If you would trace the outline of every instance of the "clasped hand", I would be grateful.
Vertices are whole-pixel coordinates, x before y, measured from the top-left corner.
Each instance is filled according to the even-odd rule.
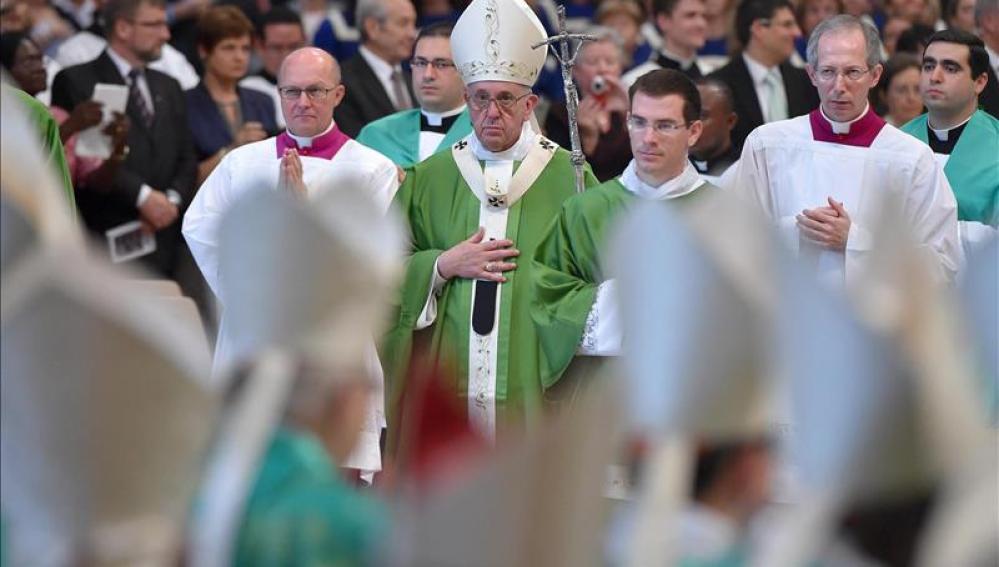
[[[831,250],[841,251],[845,250],[851,225],[851,220],[842,203],[828,197],[829,206],[803,210],[801,214],[796,216],[797,224],[800,231],[807,239],[819,245]]]
[[[470,238],[442,253],[438,258],[437,267],[439,274],[445,279],[456,277],[480,280],[494,281],[502,283],[508,281],[503,273],[516,269],[516,264],[506,261],[519,255],[519,250],[513,248],[513,241],[506,239],[484,241],[485,229],[480,227]]]

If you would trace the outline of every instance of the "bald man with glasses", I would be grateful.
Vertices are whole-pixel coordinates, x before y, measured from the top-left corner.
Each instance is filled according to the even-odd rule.
[[[368,194],[383,211],[387,209],[398,188],[398,169],[389,159],[350,138],[339,129],[333,118],[333,111],[345,96],[338,64],[328,53],[315,48],[302,48],[288,55],[278,72],[278,90],[287,129],[278,136],[239,147],[227,153],[199,190],[184,218],[183,233],[203,275],[222,306],[222,319],[215,354],[215,373],[224,377],[237,361],[233,359],[231,339],[226,327],[225,303],[219,280],[219,229],[221,220],[233,203],[255,191],[288,191],[304,199],[311,199],[334,187],[351,187]],[[380,414],[372,417],[360,443],[362,447],[342,466],[369,472],[380,470],[379,433],[384,420]],[[380,378],[381,370],[372,344],[370,356],[371,370]],[[371,407],[380,408],[382,404],[379,398]]]
[[[382,208],[387,209],[398,188],[398,170],[390,160],[350,138],[339,129],[333,118],[333,111],[344,98],[344,86],[340,83],[340,68],[333,57],[317,48],[303,48],[290,53],[279,70],[278,89],[287,129],[276,137],[245,145],[228,152],[199,190],[184,218],[183,233],[206,280],[215,293],[219,294],[217,225],[232,203],[251,191],[258,189],[288,191],[308,199],[339,183],[350,183],[369,194]],[[215,364],[228,364],[225,341],[220,337]]]

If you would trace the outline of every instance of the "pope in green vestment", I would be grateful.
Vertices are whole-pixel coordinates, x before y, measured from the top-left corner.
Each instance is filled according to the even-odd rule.
[[[240,567],[263,566],[361,566],[374,564],[375,552],[389,537],[386,511],[381,503],[349,486],[341,478],[327,451],[316,437],[303,431],[284,427],[277,431],[265,456],[248,502],[237,542],[234,564]]]
[[[486,207],[463,176],[456,159],[474,140],[473,134],[446,151],[437,153],[408,171],[406,179],[396,196],[395,204],[408,224],[411,244],[398,310],[391,321],[392,327],[382,342],[381,359],[386,367],[387,413],[389,424],[388,452],[395,452],[398,434],[398,418],[405,377],[412,352],[416,325],[428,302],[437,259],[445,251],[468,239],[484,223],[479,213]],[[513,241],[522,259],[514,270],[504,273],[508,281],[499,285],[497,318],[498,336],[494,381],[496,423],[502,428],[523,426],[540,408],[542,383],[538,374],[540,352],[538,339],[529,311],[533,265],[529,260],[548,226],[557,215],[564,201],[575,193],[574,172],[569,153],[525,127],[521,140],[534,140],[531,151],[551,154],[547,162],[522,196],[509,206],[506,219],[505,238]],[[432,324],[419,332],[427,347],[426,355],[454,370],[455,381],[452,387],[461,400],[469,397],[470,350],[473,280],[454,277],[443,285],[436,300],[436,316]],[[514,179],[523,165],[532,159],[530,154],[523,160],[514,160]],[[585,176],[587,186],[596,185],[597,181],[587,166]],[[473,158],[474,167],[482,167],[483,161]]]
[[[421,126],[420,109],[409,109],[389,115],[368,124],[363,128],[357,138],[358,142],[383,154],[399,166],[405,168],[420,162],[419,151]],[[438,146],[435,153],[449,147],[472,132],[467,107],[453,123]]]
[[[634,173],[635,165],[633,161],[622,175],[567,200],[555,221],[538,246],[533,258],[533,287],[531,305],[531,316],[536,327],[541,351],[539,360],[541,380],[545,388],[555,385],[573,362],[572,375],[589,374],[594,369],[584,369],[590,357],[580,357],[573,361],[582,343],[597,320],[590,315],[596,301],[600,285],[608,279],[602,260],[609,230],[622,211],[639,199],[667,200],[673,206],[686,208],[702,201],[719,189],[703,181],[689,165],[683,174],[659,188],[659,194],[648,193],[650,186],[642,184]]]
[[[993,226],[999,226],[999,120],[978,109],[968,121],[944,167],[945,174],[954,192],[958,205],[958,219],[962,221],[973,221]],[[901,129],[928,144],[928,114],[924,114],[904,125]]]

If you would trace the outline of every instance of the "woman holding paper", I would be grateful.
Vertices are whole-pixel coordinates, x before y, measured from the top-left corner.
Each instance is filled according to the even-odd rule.
[[[76,155],[75,146],[77,133],[100,124],[103,115],[101,103],[91,100],[79,103],[70,113],[61,108],[53,106],[48,109],[60,125],[60,138],[63,144],[74,189],[90,186],[96,187],[107,186],[128,153],[127,140],[129,125],[127,117],[117,112],[103,131],[111,138],[112,153],[108,159],[83,157]],[[22,33],[12,32],[0,35],[0,63],[15,81],[16,86],[33,97],[46,89],[47,75],[41,51],[31,38]]]
[[[230,5],[211,7],[200,17],[197,30],[198,48],[205,70],[201,83],[186,93],[190,129],[199,161],[198,172],[198,185],[204,181],[228,151],[244,144],[261,140],[277,133],[274,104],[268,95],[238,86],[238,82],[247,72],[249,66],[253,25],[238,8]]]

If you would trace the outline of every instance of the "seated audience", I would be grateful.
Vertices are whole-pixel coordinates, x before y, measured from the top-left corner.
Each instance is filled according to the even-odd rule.
[[[277,75],[281,64],[286,56],[295,50],[306,46],[306,37],[302,21],[296,12],[284,7],[276,7],[263,16],[257,27],[257,34],[255,45],[258,57],[262,64],[260,71],[241,80],[239,86],[262,92],[271,97],[274,103],[276,123],[279,129],[285,126],[281,110],[281,102],[278,90]]]
[[[889,124],[899,128],[923,112],[923,102],[919,92],[920,62],[917,58],[909,54],[901,53],[890,58],[885,65],[885,69],[875,93],[877,101],[872,101],[881,111],[880,113]]]
[[[78,133],[101,122],[102,112],[100,103],[93,101],[82,101],[69,112],[59,107],[50,106],[49,110],[59,125],[59,137],[64,147],[66,160],[73,187],[81,188],[88,185],[103,186],[109,183],[127,153],[126,139],[129,127],[128,120],[119,112],[103,131],[112,138],[112,153],[109,159],[78,157],[75,148]],[[9,73],[18,88],[33,97],[46,89],[47,75],[41,51],[32,39],[21,33],[12,32],[0,35],[0,61],[4,70]]]
[[[208,9],[198,22],[198,47],[205,69],[204,77],[198,86],[186,92],[188,119],[198,160],[198,182],[203,181],[218,164],[222,157],[233,148],[249,143],[262,140],[277,132],[273,102],[263,93],[238,86],[238,82],[246,73],[249,65],[252,24],[242,12],[233,6],[219,6]]]
[[[626,122],[628,103],[627,93],[621,83],[622,64],[626,56],[620,37],[612,29],[599,27],[590,29],[587,33],[599,37],[597,41],[584,43],[580,51],[573,71],[580,97],[579,109],[577,115],[581,146],[596,177],[601,181],[607,181],[623,172],[631,159]],[[571,150],[568,116],[565,103],[553,103],[545,122],[545,129],[548,137],[563,147]]]

